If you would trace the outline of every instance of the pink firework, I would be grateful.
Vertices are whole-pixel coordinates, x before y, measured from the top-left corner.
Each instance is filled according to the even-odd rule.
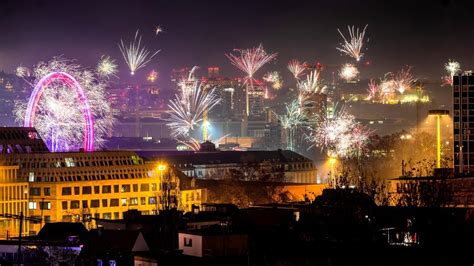
[[[247,79],[253,79],[254,74],[264,65],[277,57],[277,53],[268,53],[264,50],[261,44],[257,47],[248,49],[234,49],[235,52],[237,52],[237,55],[231,54],[226,54],[226,57],[230,60],[233,65],[239,69],[247,74]]]
[[[368,96],[369,100],[375,100],[379,95],[379,87],[375,80],[371,79],[370,80],[368,84]]]
[[[402,94],[407,90],[411,88],[416,81],[416,80],[412,75],[410,72],[412,67],[408,66],[407,65],[406,69],[403,68],[396,74],[394,79],[395,83],[395,90],[396,90],[401,94]]]
[[[288,69],[293,75],[296,80],[299,80],[299,78],[301,75],[305,70],[305,63],[300,63],[298,60],[294,59],[289,62],[287,67]]]

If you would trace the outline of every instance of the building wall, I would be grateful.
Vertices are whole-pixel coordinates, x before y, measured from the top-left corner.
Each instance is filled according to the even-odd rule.
[[[35,217],[42,218],[43,223],[26,225],[32,235],[38,232],[43,224],[47,222],[84,222],[86,226],[91,227],[96,226],[90,218],[117,219],[123,218],[123,212],[134,208],[145,214],[151,214],[168,206],[178,206],[178,201],[173,199],[179,197],[179,189],[177,184],[172,183],[179,179],[168,169],[160,174],[156,169],[157,163],[145,163],[136,153],[123,151],[109,152],[79,152],[57,153],[13,154],[0,156],[0,165],[12,166],[17,165],[19,179],[29,181],[23,185],[28,193],[24,206],[28,206],[29,212],[24,212]],[[118,206],[110,206],[115,204],[118,200]]]
[[[179,242],[179,249],[183,251],[183,255],[202,257],[203,255],[202,240],[202,236],[198,235],[188,234],[184,233],[180,233],[178,234]]]
[[[247,235],[213,235],[207,236],[207,235],[202,237],[202,244],[203,256],[242,256],[247,255],[248,245],[248,239]]]
[[[25,179],[18,178],[18,166],[0,166],[0,214],[18,216],[22,213],[24,217],[29,217],[28,206],[28,184]],[[19,237],[19,219],[5,218],[0,217],[0,239],[5,239],[8,237]],[[21,233],[27,233],[28,229],[25,222]]]
[[[283,187],[283,191],[285,191],[289,193],[292,201],[304,201],[306,197],[308,200],[313,200],[318,196],[322,195],[323,190],[327,188],[328,188],[328,184],[297,184],[293,185],[286,185]]]
[[[193,205],[201,207],[201,203],[206,203],[208,199],[207,190],[208,189],[201,188],[199,189],[181,190],[180,193],[181,203],[182,209],[183,211],[188,212],[192,211],[192,207]]]

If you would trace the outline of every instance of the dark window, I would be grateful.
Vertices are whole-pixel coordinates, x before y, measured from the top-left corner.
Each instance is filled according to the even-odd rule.
[[[41,189],[39,188],[32,188],[34,187],[30,188],[30,195],[33,196],[40,196],[41,194]]]
[[[119,185],[114,185],[114,193],[119,193]]]
[[[51,216],[44,216],[44,222],[46,223],[50,223],[51,221]]]
[[[102,186],[102,193],[111,193],[111,186],[109,185],[104,185],[106,186]]]
[[[119,199],[111,199],[110,202],[110,206],[113,207],[119,206]]]
[[[68,202],[66,201],[62,201],[62,209],[64,210],[68,209]]]
[[[45,187],[43,191],[45,196],[50,196],[51,194],[51,189],[49,187]]]
[[[184,246],[188,247],[192,247],[192,239],[188,238],[185,237],[184,240]]]
[[[80,193],[80,187],[74,187],[74,195],[79,195]]]
[[[94,186],[94,192],[95,194],[99,194],[100,192],[100,186]]]
[[[77,200],[73,200],[75,201],[71,201],[71,203],[70,208],[73,209],[79,209],[80,207],[80,202]]]
[[[146,197],[141,197],[140,200],[140,204],[142,205],[146,205]]]
[[[102,207],[108,207],[108,200],[106,199],[102,199]]]
[[[149,191],[149,184],[141,184],[141,188],[140,188],[142,192],[147,191]]]
[[[121,192],[130,192],[130,185],[122,185]]]
[[[82,187],[82,194],[91,194],[92,192],[91,186],[86,186]]]
[[[133,192],[138,192],[138,184],[133,184]]]
[[[62,195],[70,195],[72,194],[71,189],[71,187],[63,187],[62,190]]]
[[[82,200],[82,208],[88,208],[88,201],[86,200]]]
[[[90,202],[91,208],[96,208],[100,207],[100,201],[98,200],[91,200],[91,204]]]

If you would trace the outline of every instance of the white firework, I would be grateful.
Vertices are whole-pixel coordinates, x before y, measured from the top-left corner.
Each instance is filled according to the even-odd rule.
[[[348,63],[347,63],[343,65],[339,71],[339,77],[347,82],[353,81],[353,80],[357,79],[359,75],[359,71],[355,65]]]
[[[110,78],[110,76],[113,76],[118,77],[116,74],[118,73],[117,66],[114,59],[111,59],[110,56],[102,56],[98,64],[97,68],[97,72],[101,77]]]
[[[139,34],[139,31],[137,30],[133,41],[132,41],[127,47],[121,39],[119,44],[119,48],[127,65],[131,71],[131,75],[134,75],[136,71],[146,66],[151,60],[160,50],[157,51],[152,54],[147,50],[141,46],[141,42],[142,38]]]
[[[371,132],[356,121],[354,116],[349,114],[343,109],[338,111],[332,116],[328,116],[321,119],[315,127],[311,129],[312,131],[308,138],[315,146],[327,151],[328,154],[342,158],[358,157],[362,154],[370,136]]]
[[[80,102],[76,93],[63,82],[57,80],[48,84],[39,100],[35,115],[34,125],[36,129],[42,137],[51,151],[76,151],[83,147],[85,121]],[[83,89],[88,101],[93,118],[94,124],[94,143],[95,149],[102,147],[104,143],[104,139],[107,133],[112,127],[114,121],[111,108],[106,96],[106,83],[99,79],[95,73],[84,69],[73,61],[56,57],[48,62],[41,62],[36,65],[33,71],[34,85],[46,75],[55,72],[64,72],[69,74],[77,80]],[[23,101],[19,101],[15,102],[14,113],[19,124],[23,125],[26,113],[28,98]]]
[[[16,76],[22,78],[26,78],[31,76],[31,72],[29,68],[25,67],[20,65],[20,66],[17,67],[15,73],[16,71]]]
[[[154,33],[155,31],[155,36],[156,36],[160,33],[164,32],[161,26],[155,26]]]
[[[355,30],[355,26],[348,26],[349,36],[349,40],[347,40],[343,33],[338,29],[339,34],[342,36],[344,42],[340,44],[342,46],[336,49],[347,55],[353,58],[357,61],[361,61],[360,60],[364,54],[362,51],[364,44],[364,40],[366,29],[368,25],[367,24],[361,32],[360,33],[359,28],[356,28]]]
[[[188,138],[190,134],[203,120],[204,111],[210,112],[220,101],[214,89],[204,90],[199,81],[194,81],[192,87],[188,86],[185,93],[176,94],[174,99],[169,102],[168,107],[171,109],[169,110],[170,117],[167,124],[170,128],[172,132],[172,136],[176,138]]]
[[[460,72],[460,63],[456,61],[450,60],[445,65],[445,69],[451,77],[456,75],[456,74]]]

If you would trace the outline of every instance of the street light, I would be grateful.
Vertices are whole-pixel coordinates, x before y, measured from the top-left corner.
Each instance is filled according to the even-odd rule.
[[[336,157],[333,155],[331,155],[328,160],[328,162],[330,166],[331,175],[330,177],[333,183],[333,187],[335,188],[336,186],[335,173],[335,169],[334,167],[337,161]]]
[[[441,157],[441,125],[440,120],[441,116],[447,116],[449,115],[449,111],[447,110],[429,110],[428,112],[428,116],[436,116],[437,122],[437,168],[441,168],[441,163],[440,165]]]

